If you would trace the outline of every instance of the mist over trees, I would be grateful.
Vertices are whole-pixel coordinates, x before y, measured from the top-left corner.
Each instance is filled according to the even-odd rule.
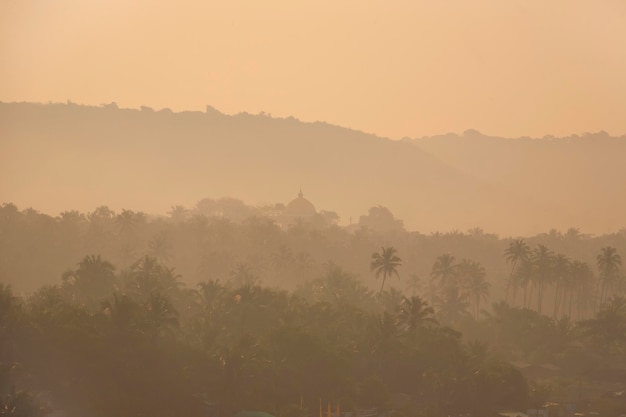
[[[225,417],[243,409],[265,410],[278,416],[299,416],[317,412],[319,402],[341,404],[342,411],[374,407],[406,415],[490,415],[501,409],[543,408],[547,403],[576,404],[577,410],[620,414],[626,406],[617,393],[624,379],[626,337],[625,280],[621,254],[626,253],[626,235],[622,232],[596,236],[586,235],[573,228],[514,239],[502,238],[479,229],[428,234],[407,231],[389,209],[376,205],[353,226],[339,227],[332,211],[287,223],[281,203],[254,208],[234,199],[202,199],[193,207],[174,205],[165,217],[125,209],[117,212],[103,205],[88,213],[69,211],[54,217],[7,203],[0,206],[0,296],[2,405],[34,416],[56,410],[67,415],[199,415],[215,408]]]
[[[495,416],[504,411],[550,411],[550,416],[571,417],[576,413],[618,417],[626,411],[626,278],[623,260],[625,248],[626,137],[614,138],[603,132],[565,138],[494,138],[476,132],[394,141],[323,123],[243,113],[228,116],[209,106],[205,112],[173,112],[168,109],[121,109],[114,103],[94,107],[68,104],[0,103],[0,181],[3,197],[0,207],[0,416],[232,416],[240,410],[262,410],[278,417],[306,417],[332,408],[332,414],[443,417]]]
[[[205,195],[241,197],[251,206],[283,201],[302,185],[320,208],[337,211],[342,224],[356,223],[367,208],[382,204],[403,220],[405,228],[426,233],[480,227],[502,235],[529,236],[554,228],[564,230],[573,226],[595,234],[610,233],[625,227],[622,214],[626,209],[626,196],[616,190],[626,189],[626,137],[609,137],[604,131],[563,138],[495,138],[470,130],[459,136],[453,134],[395,141],[321,122],[306,123],[292,117],[274,118],[266,113],[226,115],[208,106],[205,112],[173,112],[167,109],[121,109],[115,105],[85,106],[69,103],[57,104],[0,103],[0,172],[4,201],[33,206],[49,214],[72,210],[86,212],[105,203],[117,211],[123,208],[165,214],[173,202],[190,207]]]

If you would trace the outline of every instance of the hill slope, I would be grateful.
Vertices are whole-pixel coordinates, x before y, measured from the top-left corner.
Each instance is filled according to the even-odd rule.
[[[250,204],[286,202],[293,198],[300,186],[318,209],[338,211],[343,223],[354,222],[372,206],[381,204],[387,207],[411,229],[427,232],[478,227],[504,234],[530,234],[556,227],[578,226],[588,233],[623,227],[625,222],[607,211],[600,222],[593,223],[596,206],[572,207],[570,200],[551,199],[500,174],[495,178],[487,173],[511,150],[502,151],[489,163],[477,154],[469,158],[473,163],[463,163],[466,149],[444,153],[431,141],[394,141],[323,123],[303,123],[294,118],[276,119],[261,115],[243,114],[228,116],[208,108],[206,113],[119,109],[113,106],[95,107],[61,104],[0,103],[0,200],[35,208],[52,214],[71,209],[90,211],[99,205],[164,213],[174,204],[193,206],[200,198],[228,196],[240,198]],[[565,189],[572,188],[569,173],[558,171],[546,181],[534,184],[538,187],[560,185]],[[608,193],[599,192],[593,196],[597,202],[608,202]],[[581,209],[593,214],[579,223]],[[534,160],[530,150],[523,161]],[[503,158],[501,165],[510,166]]]
[[[520,138],[512,139],[485,136],[475,131],[466,131],[463,136],[451,135],[430,137],[406,141],[436,156],[445,162],[472,176],[497,183],[535,200],[562,207],[572,225],[582,227],[586,230],[598,233],[615,231],[626,226],[626,135],[619,138],[610,137],[605,132],[560,138],[548,137],[541,139]]]

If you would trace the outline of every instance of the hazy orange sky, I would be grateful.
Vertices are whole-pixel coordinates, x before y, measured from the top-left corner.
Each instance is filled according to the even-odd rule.
[[[203,110],[208,103],[226,114],[264,111],[278,117],[294,116],[306,122],[319,120],[394,138],[461,132],[472,127],[484,133],[512,137],[524,136],[565,135],[603,130],[613,135],[626,134],[626,2],[622,0],[415,0],[403,1],[331,0],[304,1],[270,0],[261,1],[155,0],[0,0],[0,101],[67,101],[97,105],[114,101],[121,107],[147,106],[177,110]]]

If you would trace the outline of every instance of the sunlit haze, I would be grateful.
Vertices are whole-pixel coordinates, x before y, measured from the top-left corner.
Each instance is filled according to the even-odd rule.
[[[319,120],[396,139],[476,129],[489,134],[509,137],[554,135],[559,136],[603,130],[618,136],[626,133],[626,3],[620,0],[581,1],[577,0],[525,1],[478,0],[474,1],[331,1],[299,2],[272,0],[266,1],[58,0],[1,0],[0,5],[0,101],[65,102],[98,105],[115,101],[121,107],[147,106],[177,110],[202,110],[208,104],[227,114],[268,112],[277,117],[293,116],[305,121]]]
[[[151,416],[160,417],[626,417],[626,13],[626,0],[0,0],[0,416],[57,417]]]

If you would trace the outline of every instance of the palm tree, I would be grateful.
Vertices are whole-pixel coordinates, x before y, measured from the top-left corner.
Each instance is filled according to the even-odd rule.
[[[569,258],[562,254],[557,254],[554,258],[554,265],[555,293],[553,318],[557,318],[561,306],[564,305],[567,290],[569,287],[569,282],[571,279],[571,272],[572,264]]]
[[[108,234],[111,230],[114,224],[114,220],[116,216],[115,212],[111,210],[106,206],[100,206],[91,213],[87,215],[90,225],[90,234],[100,237]]]
[[[121,295],[116,292],[113,295],[113,299],[102,302],[103,313],[110,320],[114,333],[119,336],[128,336],[137,330],[141,320],[139,319],[140,306],[127,295]]]
[[[452,280],[456,279],[458,267],[455,263],[455,257],[447,253],[441,255],[436,259],[431,271],[431,279],[434,280],[438,279],[440,288],[445,291],[449,287],[455,284]]]
[[[114,285],[115,277],[114,273],[115,267],[109,262],[102,259],[100,255],[87,255],[78,264],[76,270],[70,270],[65,272],[62,277],[64,289],[70,291],[72,301],[86,306],[91,309],[99,307],[101,302],[109,296],[114,290]]]
[[[171,220],[175,223],[182,223],[188,218],[189,214],[189,210],[187,210],[184,206],[180,205],[176,205],[171,207],[171,209],[168,213],[168,216],[169,214]]]
[[[453,326],[459,323],[462,319],[468,315],[467,308],[470,306],[466,299],[459,291],[458,287],[450,287],[445,290],[443,295],[439,301],[437,307],[437,314],[441,319],[442,322]]]
[[[257,285],[259,279],[251,270],[249,266],[245,263],[238,263],[235,267],[231,272],[231,279],[234,287],[248,286],[252,286]]]
[[[525,308],[529,308],[530,302],[530,295],[531,295],[528,290],[532,280],[534,271],[534,267],[533,262],[529,259],[522,259],[520,263],[516,267],[513,278],[514,292],[518,287],[524,289],[522,307]]]
[[[115,222],[121,234],[129,234],[133,232],[136,228],[138,224],[138,218],[134,212],[130,210],[123,209],[121,213],[116,216]]]
[[[618,278],[619,276],[619,270],[622,264],[620,256],[615,248],[610,246],[608,246],[601,249],[601,253],[596,256],[597,264],[600,274],[601,289],[599,302],[602,304],[608,295],[608,291]]]
[[[147,300],[151,294],[161,293],[170,296],[178,290],[182,284],[180,281],[180,275],[176,274],[173,268],[168,268],[159,263],[156,258],[146,255],[131,266],[127,279],[126,288],[129,292],[139,299],[143,300]]]
[[[576,291],[577,315],[578,321],[582,318],[584,310],[587,308],[592,292],[593,281],[594,275],[590,266],[585,262],[576,260],[572,263],[571,270],[571,289],[569,307],[569,316],[572,317],[572,307],[574,295]]]
[[[587,335],[590,336],[598,341],[601,349],[608,350],[613,344],[617,345],[623,343],[626,339],[626,298],[615,296],[607,301],[602,307],[594,319],[586,320],[581,322],[580,326],[585,330]]]
[[[428,305],[428,303],[419,296],[413,296],[409,298],[404,297],[401,303],[399,313],[398,313],[400,321],[411,331],[413,331],[427,323],[435,324],[437,323],[433,316],[434,316],[434,309]]]
[[[361,308],[369,307],[372,303],[371,295],[371,291],[366,287],[353,275],[344,271],[337,265],[331,261],[325,264],[325,271],[323,276],[317,279],[310,281],[298,289],[295,294],[304,299],[316,303],[328,303],[333,306],[345,305],[349,305]]]
[[[399,278],[397,268],[401,266],[402,259],[396,255],[397,250],[395,248],[391,247],[386,248],[382,247],[382,253],[373,253],[371,257],[370,270],[375,272],[376,279],[383,273],[383,278],[380,293],[382,293],[384,286],[387,277],[394,274]]]
[[[219,281],[211,280],[212,281],[201,282],[197,285],[200,289],[196,290],[197,301],[201,306],[204,311],[213,312],[217,310],[220,306],[220,302],[226,290],[224,286]]]
[[[150,256],[154,258],[158,261],[162,263],[167,263],[172,260],[171,249],[172,249],[171,240],[167,234],[162,232],[154,236],[148,243],[148,247]]]
[[[160,333],[173,327],[178,327],[178,314],[171,304],[170,301],[159,293],[152,293],[146,305],[147,313],[145,323],[150,334],[151,341],[155,346]]]
[[[386,311],[382,315],[372,316],[373,320],[370,325],[370,335],[371,339],[370,344],[370,349],[371,353],[379,352],[382,354],[390,354],[399,337],[402,334],[397,321],[394,315]]]
[[[510,242],[508,248],[504,252],[506,259],[507,263],[511,263],[512,265],[510,276],[507,285],[505,299],[508,303],[508,297],[510,286],[511,285],[516,267],[518,263],[529,259],[530,250],[528,246],[523,239],[517,239]],[[514,287],[514,302],[515,298],[516,290],[515,292],[516,287]]]
[[[542,314],[543,296],[543,290],[552,277],[554,262],[554,257],[551,250],[544,245],[540,244],[532,251],[532,262],[534,266],[534,278],[537,288],[537,309],[538,313]]]
[[[460,270],[464,271],[464,287],[473,305],[475,318],[478,319],[480,312],[480,300],[486,300],[489,294],[490,284],[485,279],[486,273],[484,267],[477,262],[464,260],[460,265]]]

